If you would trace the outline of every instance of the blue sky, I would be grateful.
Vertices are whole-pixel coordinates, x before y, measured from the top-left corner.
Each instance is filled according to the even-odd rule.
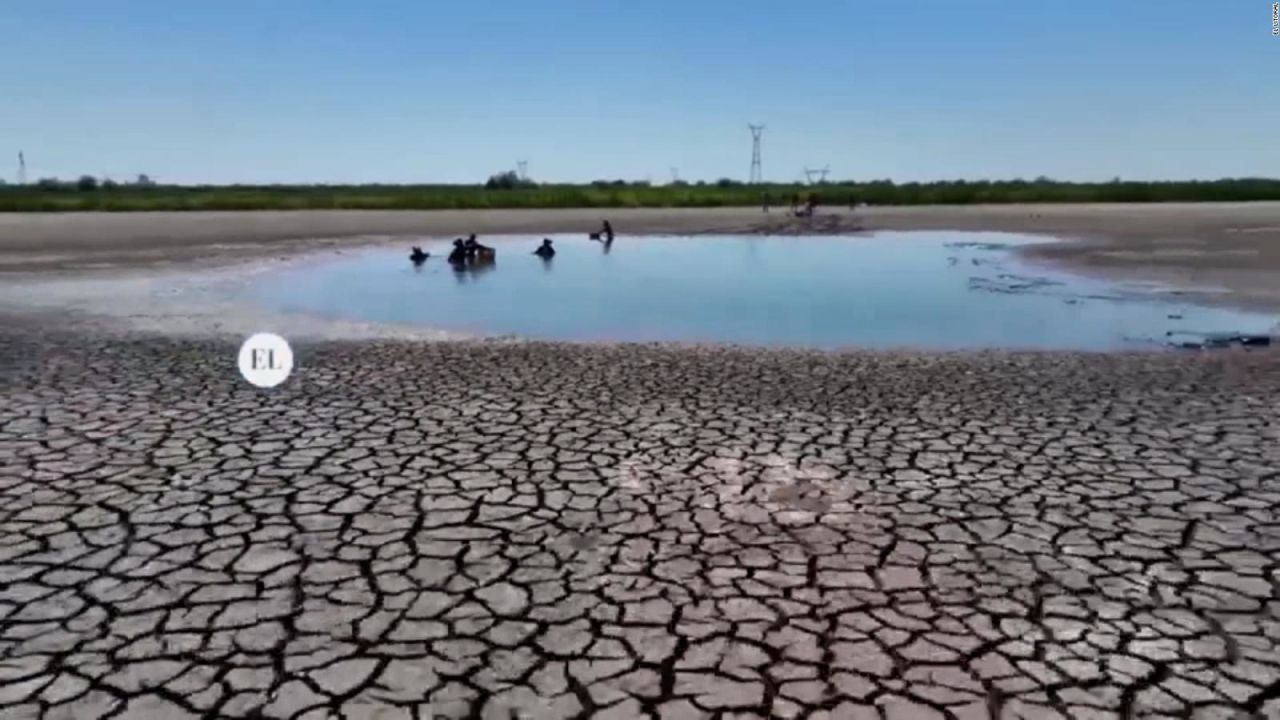
[[[1051,176],[1066,179],[1280,176],[1280,37],[1271,36],[1270,0],[896,0],[790,3],[750,0],[531,0],[452,2],[437,0],[224,0],[209,2],[13,0],[0,5],[0,176],[13,181],[18,149],[26,150],[29,177],[95,175],[127,178],[142,172],[172,182],[475,182],[525,159],[535,180],[576,181],[618,177],[666,182],[674,165],[683,179],[746,178],[750,159],[749,121],[766,123],[762,163],[767,180],[794,181],[804,166],[829,165],[837,178],[914,180]]]

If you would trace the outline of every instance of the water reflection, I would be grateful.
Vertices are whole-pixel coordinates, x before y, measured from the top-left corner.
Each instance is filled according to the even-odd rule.
[[[491,256],[465,258],[460,261],[449,263],[456,280],[461,284],[470,280],[474,280],[496,269],[496,257]]]

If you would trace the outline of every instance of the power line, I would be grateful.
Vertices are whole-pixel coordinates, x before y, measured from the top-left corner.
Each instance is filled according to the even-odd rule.
[[[763,124],[758,125],[750,124],[748,126],[752,134],[753,141],[751,165],[749,183],[756,184],[762,182],[761,147],[761,140],[762,134],[765,128]]]

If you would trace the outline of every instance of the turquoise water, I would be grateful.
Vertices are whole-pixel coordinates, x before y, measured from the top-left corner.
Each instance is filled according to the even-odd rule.
[[[371,249],[320,258],[264,275],[250,290],[255,299],[275,310],[354,320],[416,325],[482,334],[510,334],[543,339],[720,342],[821,347],[1034,348],[1109,349],[1165,342],[1177,332],[1267,332],[1280,317],[1153,299],[1149,288],[1129,287],[1026,264],[1008,248],[1037,239],[1007,234],[937,232],[885,233],[853,237],[621,237],[609,248],[580,236],[552,236],[558,254],[548,263],[532,255],[541,237],[480,238],[498,251],[493,266],[458,272],[445,261],[450,241],[405,241],[403,249]],[[432,257],[416,269],[408,260],[409,245],[421,245]]]

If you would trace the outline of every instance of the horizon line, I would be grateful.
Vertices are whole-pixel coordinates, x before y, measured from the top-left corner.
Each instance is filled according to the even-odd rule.
[[[817,182],[768,180],[753,182],[724,177],[708,180],[704,179],[655,182],[643,179],[599,179],[588,181],[546,181],[524,180],[525,186],[510,188],[487,188],[494,190],[527,190],[542,187],[590,187],[595,186],[640,187],[753,186],[815,186],[868,185],[1014,184],[1098,185],[1131,183],[1152,184],[1244,182],[1280,182],[1280,176],[1224,176],[1213,178],[1126,179],[1118,176],[1103,180],[1061,180],[1043,176],[1028,179],[1023,177],[989,179],[960,178],[929,180],[898,180],[891,178],[826,180]],[[136,177],[130,180],[116,180],[107,175],[99,176],[85,174],[71,178],[47,177],[21,182],[10,182],[0,177],[0,186],[8,190],[21,188],[40,189],[43,183],[53,182],[72,186],[87,177],[100,184],[109,182],[116,186],[136,188],[278,188],[299,187],[322,188],[380,187],[397,188],[428,187],[485,188],[487,182],[402,182],[378,182],[306,181],[282,182],[164,182],[153,179],[140,183]]]

